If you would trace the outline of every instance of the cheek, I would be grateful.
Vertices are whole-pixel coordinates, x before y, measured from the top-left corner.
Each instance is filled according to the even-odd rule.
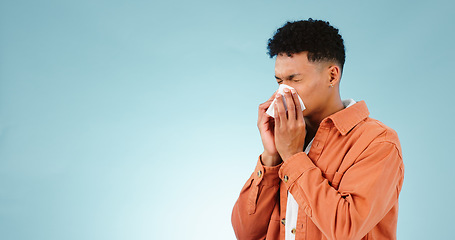
[[[311,91],[308,91],[308,88],[304,89],[297,89],[297,92],[300,97],[302,100],[304,104],[307,109],[312,105],[312,100]]]
[[[319,106],[319,100],[320,102],[322,96],[321,87],[316,84],[308,84],[305,86],[303,86],[297,89],[296,87],[296,89],[306,108],[310,110],[314,109],[318,104]]]
[[[315,91],[317,87],[314,82],[305,82],[305,84],[300,85],[296,87],[296,89],[299,95],[302,99],[304,101],[311,101],[311,97],[312,99],[314,96]]]

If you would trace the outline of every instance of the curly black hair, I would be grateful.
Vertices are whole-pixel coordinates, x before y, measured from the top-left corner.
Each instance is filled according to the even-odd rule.
[[[336,61],[340,66],[342,70],[345,62],[345,49],[342,37],[339,33],[339,30],[330,25],[329,22],[309,18],[308,20],[304,20],[292,22],[288,22],[276,31],[273,37],[268,40],[268,55],[272,58],[280,54],[286,54],[290,56],[295,53],[306,51],[308,52],[308,59],[310,62],[323,61]]]

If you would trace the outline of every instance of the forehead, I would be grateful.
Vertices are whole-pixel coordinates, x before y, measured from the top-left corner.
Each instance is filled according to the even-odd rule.
[[[275,68],[275,74],[278,76],[287,76],[298,73],[303,74],[310,72],[315,71],[319,64],[312,62],[308,62],[307,52],[302,52],[300,53],[292,54],[290,58],[287,54],[280,54],[276,57]]]

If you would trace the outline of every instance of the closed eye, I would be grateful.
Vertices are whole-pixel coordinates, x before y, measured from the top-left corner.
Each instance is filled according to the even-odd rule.
[[[300,79],[295,79],[297,80],[289,80],[295,82],[299,82],[303,80]],[[276,82],[279,84],[284,83],[282,82],[284,81],[280,80]]]

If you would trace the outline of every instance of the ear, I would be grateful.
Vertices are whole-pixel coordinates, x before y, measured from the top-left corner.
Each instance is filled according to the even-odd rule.
[[[341,78],[341,70],[339,66],[335,64],[328,66],[329,80],[329,86],[334,86],[338,84]]]

